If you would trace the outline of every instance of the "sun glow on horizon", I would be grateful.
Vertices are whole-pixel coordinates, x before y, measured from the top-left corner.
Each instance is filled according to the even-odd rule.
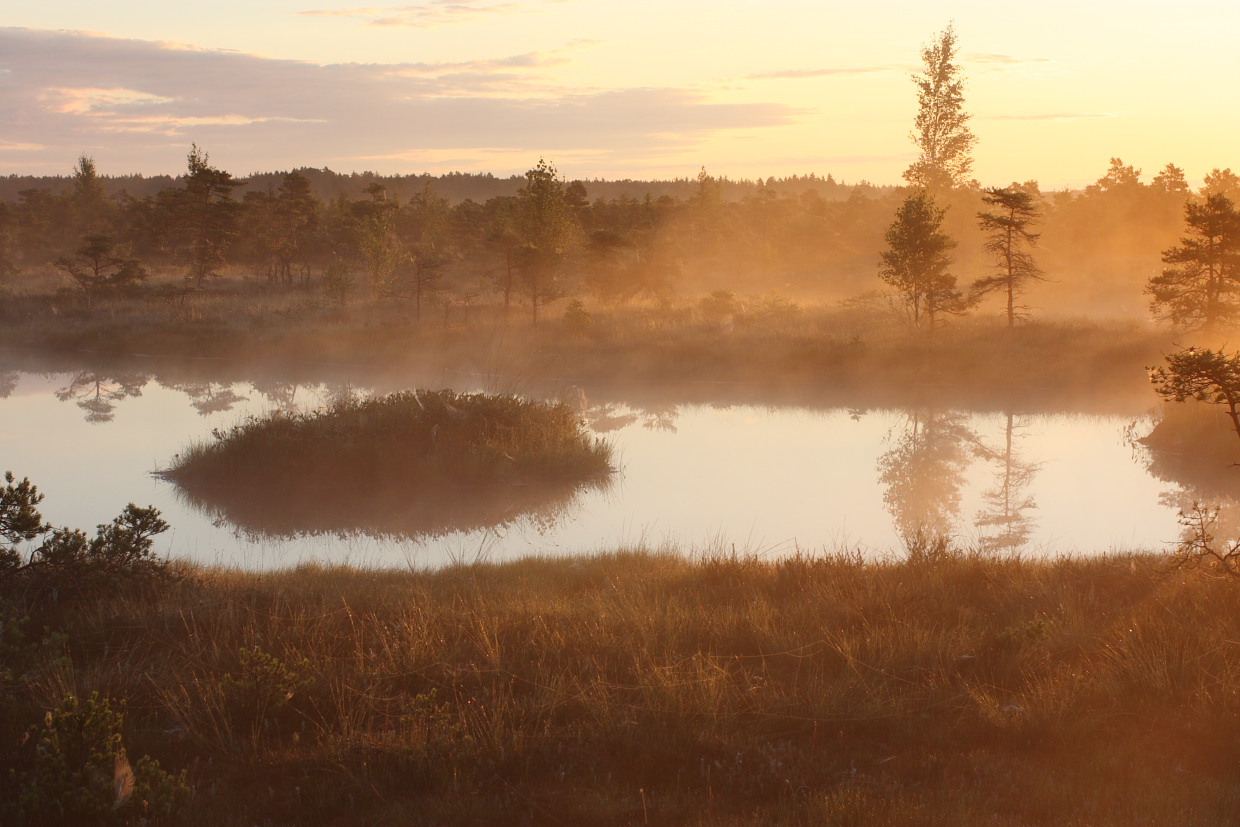
[[[690,177],[702,166],[731,179],[827,173],[842,181],[896,184],[916,153],[908,135],[917,104],[909,76],[919,69],[919,48],[954,18],[976,146],[974,173],[985,185],[1037,179],[1047,189],[1084,186],[1101,176],[1113,156],[1144,170],[1147,179],[1168,162],[1178,164],[1194,182],[1216,167],[1240,166],[1228,138],[1240,125],[1240,112],[1221,78],[1235,77],[1240,61],[1228,44],[1240,10],[1204,0],[1168,10],[1159,4],[1072,3],[1056,0],[1023,10],[972,1],[946,9],[889,0],[861,9],[784,0],[760,7],[748,2],[666,4],[609,0],[430,3],[398,6],[352,3],[222,2],[208,20],[171,7],[149,13],[135,4],[41,3],[17,0],[6,14],[0,75],[12,115],[0,133],[0,167],[37,174],[64,173],[85,148],[105,173],[180,171],[188,141],[204,146],[227,168],[250,170],[329,165],[342,171],[521,173],[540,155],[555,159],[564,175],[585,178]],[[150,145],[129,146],[125,136],[149,123]],[[1161,45],[1156,59],[1148,48],[1152,37]]]

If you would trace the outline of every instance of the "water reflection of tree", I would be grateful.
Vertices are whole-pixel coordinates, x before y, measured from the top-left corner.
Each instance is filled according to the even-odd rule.
[[[885,488],[883,499],[893,517],[897,531],[906,543],[919,536],[934,537],[948,536],[952,531],[960,504],[960,491],[970,456],[969,447],[976,439],[961,413],[918,410],[908,414],[902,427],[893,427],[886,438],[895,444],[879,457],[877,464],[880,481]]]
[[[16,388],[20,379],[20,374],[13,372],[0,372],[0,399],[9,397]]]
[[[1203,404],[1190,401],[1186,403],[1166,404],[1146,436],[1138,436],[1138,422],[1127,428],[1127,438],[1133,448],[1135,459],[1143,464],[1150,475],[1172,485],[1158,497],[1164,506],[1188,514],[1197,506],[1219,509],[1215,528],[1218,537],[1240,537],[1240,456],[1235,436],[1226,417]]]
[[[86,413],[85,420],[93,425],[112,421],[117,403],[127,398],[140,396],[148,380],[147,375],[136,373],[107,374],[91,371],[77,371],[67,385],[55,391],[55,397],[62,402],[72,401]]]
[[[638,415],[630,410],[622,410],[622,406],[615,403],[601,403],[587,407],[582,413],[582,417],[590,429],[596,433],[607,433],[622,429],[635,423],[638,419]]]
[[[205,416],[230,410],[236,404],[248,398],[234,391],[231,384],[208,381],[204,382],[170,383],[163,385],[169,389],[184,393],[190,398],[191,404],[200,415]]]
[[[1014,448],[1014,440],[1027,425],[1008,412],[1006,416],[1004,446],[998,450],[979,445],[978,452],[984,458],[998,465],[994,486],[982,495],[985,506],[976,516],[976,525],[981,529],[991,529],[978,540],[982,550],[990,552],[1018,550],[1027,543],[1035,524],[1032,516],[1025,512],[1037,509],[1035,499],[1026,491],[1040,467],[1039,463],[1023,460]]]
[[[303,387],[297,382],[284,382],[268,380],[257,380],[252,383],[253,389],[271,402],[276,409],[284,411],[292,411],[297,409],[298,405],[296,400],[297,392]]]
[[[677,429],[676,421],[679,415],[679,407],[673,404],[661,405],[629,405],[608,402],[589,405],[582,410],[581,416],[594,433],[605,433],[619,430],[639,422],[646,430],[659,430],[675,433]]]
[[[1240,463],[1240,449],[1226,416],[1206,405],[1190,401],[1185,403],[1166,404],[1147,435],[1136,438],[1137,424],[1129,427],[1129,436],[1137,461],[1143,463],[1150,475],[1174,486],[1159,495],[1163,506],[1187,513],[1196,505],[1219,509],[1215,527],[1219,537],[1240,537]]]
[[[638,409],[643,421],[643,427],[649,430],[660,430],[672,433],[678,432],[676,421],[679,416],[679,406],[672,404],[663,404],[661,405],[645,405]]]

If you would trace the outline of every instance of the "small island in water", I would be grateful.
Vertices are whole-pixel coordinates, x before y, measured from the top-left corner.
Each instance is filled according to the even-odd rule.
[[[214,430],[214,441],[192,444],[158,475],[175,482],[192,502],[250,532],[279,535],[361,531],[404,536],[420,536],[504,524],[522,514],[537,513],[547,518],[564,509],[582,488],[605,484],[613,471],[610,444],[590,434],[571,406],[504,395],[461,394],[448,390],[413,390],[370,399],[339,401],[324,409],[305,413],[276,412],[261,418],[251,417],[227,430]]]

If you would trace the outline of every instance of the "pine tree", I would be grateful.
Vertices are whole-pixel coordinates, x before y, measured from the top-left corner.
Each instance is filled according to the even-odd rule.
[[[979,227],[988,235],[983,248],[996,259],[996,271],[994,275],[979,280],[973,284],[974,296],[979,297],[992,292],[1003,292],[1006,297],[1006,317],[1010,328],[1024,309],[1016,304],[1017,298],[1030,281],[1044,279],[1042,271],[1026,248],[1036,244],[1039,235],[1029,229],[1039,219],[1040,211],[1031,194],[1014,186],[1006,188],[989,188],[982,195],[983,202],[997,208],[994,212],[978,212]]]
[[[524,291],[530,300],[533,322],[537,323],[539,308],[563,296],[564,286],[558,282],[558,265],[577,241],[578,227],[564,196],[565,183],[553,165],[540,158],[537,166],[526,173],[526,184],[519,192],[517,198],[518,223],[525,244],[521,251],[522,266],[520,272]]]
[[[1240,217],[1231,201],[1224,194],[1209,195],[1204,204],[1188,203],[1185,208],[1185,220],[1190,234],[1181,239],[1181,245],[1164,250],[1162,259],[1169,267],[1149,281],[1145,291],[1151,296],[1151,308],[1155,315],[1181,327],[1212,332],[1219,326],[1240,319]]]
[[[963,312],[966,303],[956,286],[956,278],[947,271],[952,260],[948,252],[956,246],[955,241],[941,231],[941,224],[945,211],[936,207],[933,198],[923,189],[908,197],[898,210],[894,221],[884,236],[889,249],[881,253],[882,266],[879,276],[897,291],[913,328],[934,328],[939,314]]]
[[[232,199],[232,191],[247,182],[233,178],[231,174],[212,167],[209,162],[209,155],[195,144],[187,157],[188,167],[183,189],[176,194],[175,208],[183,231],[187,236],[189,257],[187,279],[199,287],[207,277],[216,275],[225,262],[228,248],[237,232],[236,224],[240,205]]]

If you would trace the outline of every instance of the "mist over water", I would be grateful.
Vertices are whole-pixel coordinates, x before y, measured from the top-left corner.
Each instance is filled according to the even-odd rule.
[[[1029,414],[934,407],[866,409],[690,404],[591,400],[588,390],[573,389],[585,423],[613,443],[619,472],[610,483],[551,491],[520,490],[483,503],[460,491],[459,502],[412,502],[394,482],[391,503],[352,503],[343,489],[329,502],[281,505],[268,500],[248,507],[187,493],[152,475],[192,440],[210,440],[212,431],[275,409],[312,409],[344,394],[368,394],[370,389],[320,383],[181,383],[85,372],[12,375],[12,392],[0,401],[0,431],[7,468],[35,482],[46,495],[43,512],[53,524],[87,528],[108,521],[128,502],[158,507],[172,526],[159,549],[173,557],[252,568],[283,566],[309,559],[379,566],[437,566],[456,561],[503,560],[530,554],[564,555],[637,545],[693,552],[784,554],[859,548],[875,558],[899,553],[911,537],[947,535],[963,546],[1032,556],[1134,549],[1162,550],[1177,539],[1176,510],[1183,493],[1178,485],[1152,476],[1130,436],[1145,415]],[[353,514],[351,527],[324,519],[324,514]]]

